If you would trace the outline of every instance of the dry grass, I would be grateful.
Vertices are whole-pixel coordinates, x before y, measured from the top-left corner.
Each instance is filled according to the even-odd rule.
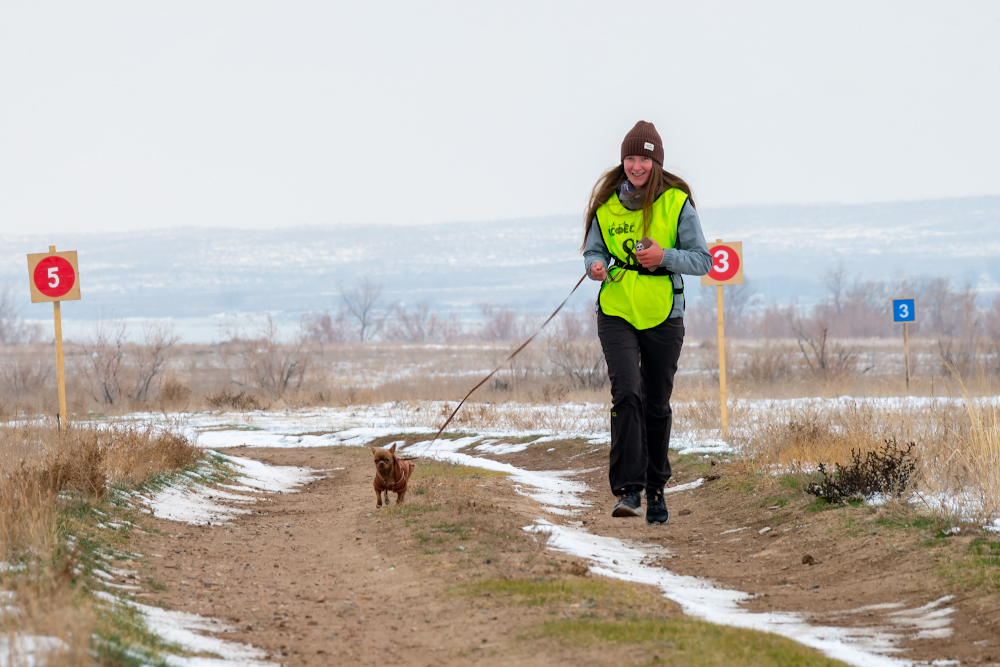
[[[675,428],[679,430],[715,430],[721,428],[721,418],[720,414],[721,406],[719,388],[708,383],[692,383],[675,388],[672,403],[673,417]]]
[[[970,487],[977,500],[985,518],[990,518],[1000,515],[1000,413],[996,403],[987,403],[974,400],[966,394],[965,401],[969,424],[968,431],[961,436],[962,446],[958,451],[971,483]]]
[[[73,536],[91,517],[88,508],[105,494],[112,485],[138,483],[160,473],[185,466],[195,460],[199,453],[186,439],[171,432],[135,425],[73,426],[64,435],[53,422],[0,425],[0,551],[5,564],[0,573],[0,588],[9,598],[2,615],[3,630],[12,638],[30,636],[55,637],[65,648],[52,656],[52,664],[69,665],[91,664],[92,635],[101,633],[101,612],[95,610],[80,574],[83,561],[88,557],[83,537]]]
[[[985,521],[994,520],[1000,510],[1000,427],[995,402],[966,395],[963,399],[941,399],[919,402],[887,400],[853,400],[735,405],[730,414],[732,438],[743,456],[741,468],[749,474],[759,475],[766,471],[813,472],[821,462],[829,466],[850,463],[853,451],[865,454],[878,450],[888,438],[903,443],[914,442],[918,466],[913,488],[927,510]]]
[[[518,342],[484,340],[443,343],[374,342],[325,344],[298,342],[282,345],[273,326],[250,332],[219,345],[173,345],[146,368],[158,370],[154,378],[137,366],[147,357],[137,352],[117,358],[119,376],[149,378],[142,391],[113,391],[118,400],[101,400],[105,393],[92,371],[94,356],[83,345],[66,344],[69,411],[78,418],[90,414],[124,414],[138,410],[177,411],[229,408],[253,410],[257,406],[274,409],[353,405],[395,401],[456,400],[515,348]],[[734,398],[772,398],[904,395],[902,347],[900,340],[875,338],[825,341],[828,358],[819,371],[814,358],[805,354],[795,340],[776,338],[728,340],[727,353],[730,396]],[[568,401],[604,403],[609,395],[599,345],[583,319],[575,318],[557,322],[475,395],[480,401],[552,404]],[[0,345],[0,418],[54,416],[57,410],[52,348],[44,345]],[[914,337],[911,341],[911,394],[925,396],[960,395],[958,384],[944,368],[939,340]],[[714,340],[687,338],[675,387],[679,397],[718,387],[717,348]],[[241,406],[221,406],[219,398],[242,394]],[[1000,371],[993,357],[982,357],[992,373]],[[844,358],[832,359],[835,350],[846,350]]]
[[[591,434],[603,431],[607,427],[608,407],[602,403],[549,405],[534,405],[529,403],[507,402],[501,403],[469,402],[462,407],[449,427],[450,432],[517,431],[533,433],[558,432],[572,438],[572,434]],[[388,407],[385,413],[391,423],[398,426],[436,428],[449,416],[458,402],[407,401],[395,403]]]

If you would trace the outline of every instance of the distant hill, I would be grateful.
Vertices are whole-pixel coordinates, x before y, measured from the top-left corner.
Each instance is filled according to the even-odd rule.
[[[850,272],[868,278],[890,278],[896,276],[945,276],[961,282],[973,282],[988,290],[1000,289],[1000,197],[983,197],[858,205],[834,205],[747,207],[707,210],[703,216],[705,230],[712,240],[718,235],[744,241],[747,271],[770,298],[778,301],[817,295],[817,277],[827,270],[842,265]]]
[[[0,284],[12,284],[25,305],[25,315],[42,318],[42,313],[28,309],[25,253],[44,251],[50,243],[79,251],[84,301],[66,306],[66,318],[91,320],[103,313],[132,317],[209,318],[240,313],[272,312],[286,320],[297,319],[302,312],[337,308],[340,285],[351,285],[365,275],[384,285],[384,303],[427,301],[434,307],[472,317],[483,302],[514,304],[523,309],[539,311],[556,305],[583,271],[578,251],[583,227],[576,214],[483,223],[453,223],[429,225],[306,227],[264,230],[174,228],[147,232],[44,236],[33,234],[0,237]],[[869,279],[901,275],[945,276],[995,289],[1000,285],[1000,196],[941,200],[860,205],[767,206],[708,209],[701,213],[707,237],[744,241],[746,274],[768,301],[809,300],[819,297],[818,281],[823,272],[840,265]],[[579,305],[594,298],[598,287],[590,282],[576,300]],[[696,300],[698,290],[688,290]]]

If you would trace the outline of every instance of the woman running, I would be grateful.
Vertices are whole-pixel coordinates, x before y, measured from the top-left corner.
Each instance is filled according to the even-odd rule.
[[[664,153],[661,139],[653,124],[639,120],[621,144],[621,164],[605,173],[594,186],[585,223],[584,257],[589,277],[603,282],[597,304],[598,330],[609,372],[612,396],[609,480],[613,494],[620,497],[612,512],[614,517],[641,516],[641,492],[645,490],[647,523],[668,524],[669,514],[664,501],[664,487],[671,475],[668,453],[672,414],[669,402],[684,336],[683,274],[700,276],[710,272],[712,262],[688,183],[663,168]]]

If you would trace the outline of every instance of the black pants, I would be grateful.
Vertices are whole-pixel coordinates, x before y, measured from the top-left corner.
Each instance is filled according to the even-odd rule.
[[[598,332],[608,366],[613,402],[611,414],[611,444],[609,478],[612,491],[617,496],[627,491],[662,488],[671,476],[668,449],[672,419],[670,399],[684,336],[683,318],[670,319],[651,329],[639,330],[622,318],[606,315],[598,310]]]

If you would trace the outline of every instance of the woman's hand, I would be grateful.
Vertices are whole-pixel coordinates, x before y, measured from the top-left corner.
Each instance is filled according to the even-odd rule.
[[[663,248],[654,240],[650,239],[652,243],[651,247],[642,250],[635,253],[638,262],[646,269],[652,270],[660,266],[664,253]]]
[[[591,264],[589,272],[591,279],[598,281],[604,281],[608,275],[602,261],[596,261]]]

